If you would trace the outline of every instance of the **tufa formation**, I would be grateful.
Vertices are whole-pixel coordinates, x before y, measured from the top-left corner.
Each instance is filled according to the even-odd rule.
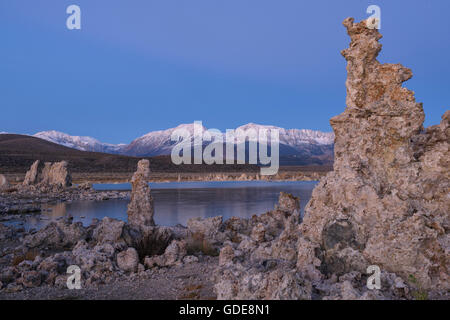
[[[31,167],[29,171],[26,172],[25,178],[23,182],[23,186],[33,186],[35,185],[39,187],[68,187],[72,185],[72,181],[70,173],[68,169],[68,163],[64,161],[52,163],[50,162],[46,162],[40,174],[39,173],[39,167],[40,161],[36,160]]]
[[[128,206],[128,221],[131,225],[140,226],[154,226],[155,224],[153,217],[154,213],[153,199],[150,192],[150,188],[148,185],[148,180],[150,171],[149,166],[149,160],[143,159],[138,162],[137,169],[132,178],[131,183],[132,187],[131,200]]]
[[[284,227],[269,238],[262,233],[273,225],[267,221],[263,221],[253,229],[251,240],[237,244],[232,241],[222,248],[215,289],[218,299],[400,299],[447,298],[450,287],[448,267],[450,263],[449,211],[450,205],[449,189],[450,185],[449,143],[450,139],[450,111],[446,111],[440,124],[423,129],[424,113],[421,104],[416,102],[412,91],[402,87],[402,83],[412,77],[412,71],[399,64],[380,64],[376,58],[381,49],[380,34],[377,29],[367,29],[365,21],[355,24],[353,18],[348,18],[343,22],[351,39],[350,47],[341,53],[347,61],[347,106],[344,112],[330,120],[335,134],[335,154],[334,171],[327,174],[316,187],[306,208],[302,223],[298,225],[296,214],[277,225]],[[381,270],[381,290],[371,290],[367,288],[368,268],[376,264]],[[277,209],[283,209],[285,201],[280,201]],[[239,226],[233,226],[234,231],[242,229],[242,220]]]

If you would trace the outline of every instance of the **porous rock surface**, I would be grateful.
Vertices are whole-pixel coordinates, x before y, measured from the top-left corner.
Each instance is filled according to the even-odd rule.
[[[356,24],[351,17],[343,22],[351,39],[350,47],[341,53],[347,61],[347,107],[343,113],[330,120],[335,134],[335,154],[334,171],[327,174],[316,187],[306,208],[302,223],[298,224],[298,217],[296,213],[283,220],[284,226],[269,240],[263,230],[273,228],[274,221],[260,221],[249,238],[241,237],[239,243],[230,243],[221,250],[215,290],[219,299],[401,299],[446,297],[450,287],[448,275],[450,241],[449,234],[449,173],[450,110],[445,113],[440,124],[423,129],[424,113],[421,104],[416,102],[412,91],[402,87],[402,83],[412,77],[412,71],[399,64],[380,64],[376,58],[381,49],[380,34],[377,29],[367,29],[365,21]],[[381,290],[371,290],[366,287],[367,269],[372,264],[381,268]],[[238,221],[232,227],[240,233],[245,230],[248,222]],[[265,216],[272,216],[285,207],[286,201],[281,201],[277,208]]]
[[[38,231],[27,232],[0,224],[0,239],[4,242],[21,239],[21,246],[3,249],[0,258],[0,290],[10,293],[45,285],[65,288],[68,265],[77,265],[81,268],[83,285],[87,287],[110,282],[122,274],[143,276],[147,271],[162,270],[161,274],[189,263],[195,263],[205,254],[215,255],[216,249],[219,256],[214,278],[217,299],[401,299],[448,298],[449,286],[448,272],[450,240],[448,236],[450,199],[449,192],[449,171],[450,111],[445,113],[440,124],[424,129],[422,104],[416,103],[412,92],[400,85],[413,75],[410,70],[398,64],[381,64],[375,59],[382,47],[377,41],[382,37],[376,29],[368,29],[364,21],[356,23],[350,17],[343,22],[351,39],[350,47],[342,52],[347,61],[347,107],[342,114],[331,119],[335,135],[335,170],[323,178],[314,190],[301,223],[299,199],[282,192],[274,210],[247,219],[235,217],[223,221],[222,217],[189,219],[187,227],[155,227],[153,219],[153,202],[147,182],[149,169],[148,160],[141,160],[132,180],[133,193],[128,210],[128,223],[107,217],[86,227],[67,219],[61,219]],[[376,265],[380,268],[381,289],[367,288],[367,266]],[[34,163],[27,176],[27,185],[39,184],[38,164]],[[47,165],[41,176],[50,177],[51,166]],[[63,165],[55,170],[64,174]]]
[[[150,188],[148,185],[148,180],[150,171],[149,166],[149,160],[143,159],[138,162],[137,169],[132,178],[131,183],[132,187],[131,200],[128,206],[128,223],[139,226],[154,226],[155,224],[153,217],[154,213],[153,199],[150,192]]]
[[[72,181],[70,173],[68,169],[68,163],[64,161],[52,163],[50,162],[46,162],[41,172],[39,174],[39,167],[40,161],[37,159],[26,173],[25,178],[23,182],[23,186],[37,186],[38,188],[53,187],[60,187],[64,188],[72,185]]]
[[[301,230],[303,236],[308,243],[305,247],[318,249],[324,272],[341,274],[364,267],[370,264],[379,266],[382,270],[395,273],[405,279],[414,278],[424,290],[446,290],[450,289],[448,275],[449,255],[450,161],[449,143],[450,139],[450,110],[445,113],[440,124],[424,130],[423,125],[424,115],[422,104],[416,102],[412,91],[402,87],[402,83],[412,77],[412,71],[399,64],[380,64],[376,58],[381,49],[380,34],[376,29],[367,29],[365,22],[355,23],[351,17],[343,22],[351,39],[350,47],[341,53],[347,61],[347,107],[343,113],[331,119],[331,124],[335,133],[335,158],[334,171],[328,174],[315,189],[306,210]]]
[[[10,186],[8,181],[6,177],[2,174],[0,174],[0,191],[10,188],[8,187]]]
[[[27,186],[28,185],[33,185],[37,183],[38,179],[38,169],[40,162],[39,160],[36,160],[32,165],[28,171],[26,173],[25,178],[23,182],[23,185]]]

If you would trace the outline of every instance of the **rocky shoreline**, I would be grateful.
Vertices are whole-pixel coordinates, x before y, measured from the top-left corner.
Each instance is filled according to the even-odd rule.
[[[335,156],[334,171],[325,175],[314,190],[302,220],[300,215],[299,199],[282,192],[274,210],[247,219],[234,217],[225,221],[220,217],[190,219],[186,226],[166,227],[155,225],[153,201],[148,183],[150,173],[148,160],[141,160],[133,177],[127,222],[105,217],[101,221],[95,220],[87,227],[69,217],[61,218],[38,231],[29,231],[0,224],[0,299],[21,299],[34,298],[75,299],[142,298],[163,299],[392,299],[398,300],[449,299],[450,231],[449,211],[450,163],[450,110],[445,113],[440,124],[424,129],[422,104],[416,102],[413,93],[401,85],[412,76],[412,71],[399,64],[380,64],[376,58],[381,49],[379,31],[366,27],[366,22],[355,23],[351,17],[343,22],[351,39],[350,47],[341,53],[347,61],[347,109],[331,120],[335,135]],[[36,192],[42,194],[54,194],[56,198],[69,200],[82,196],[97,198],[101,196],[89,190],[89,185],[73,189],[64,163],[45,165],[40,175],[36,164],[27,174],[22,187],[3,197],[28,197]],[[69,265],[80,269],[81,290],[67,289]],[[372,269],[379,269],[379,283],[374,287],[369,285]]]

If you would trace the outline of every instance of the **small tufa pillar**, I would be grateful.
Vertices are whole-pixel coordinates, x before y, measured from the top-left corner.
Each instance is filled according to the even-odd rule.
[[[150,170],[149,167],[149,160],[143,159],[138,162],[137,170],[134,174],[131,181],[132,189],[131,200],[128,206],[128,221],[131,225],[140,226],[154,226],[155,224],[153,217],[154,213],[154,209],[153,200],[148,182]]]

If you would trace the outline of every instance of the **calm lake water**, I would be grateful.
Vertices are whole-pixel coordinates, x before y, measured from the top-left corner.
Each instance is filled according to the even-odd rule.
[[[195,217],[210,217],[222,215],[225,220],[233,216],[248,218],[255,214],[261,214],[274,208],[281,191],[290,193],[300,198],[300,202],[302,214],[305,207],[317,182],[311,181],[274,182],[258,181],[226,181],[222,182],[190,182],[150,183],[155,206],[155,222],[159,225],[172,226],[178,224],[186,225],[188,219]],[[46,206],[50,210],[38,216],[28,218],[24,224],[25,229],[34,228],[39,229],[55,219],[68,214],[72,215],[75,221],[81,221],[85,225],[89,225],[93,218],[101,219],[106,216],[126,221],[128,200],[110,200],[99,202],[84,201],[69,203],[62,203]],[[97,184],[93,187],[98,190],[130,190],[130,184]]]

